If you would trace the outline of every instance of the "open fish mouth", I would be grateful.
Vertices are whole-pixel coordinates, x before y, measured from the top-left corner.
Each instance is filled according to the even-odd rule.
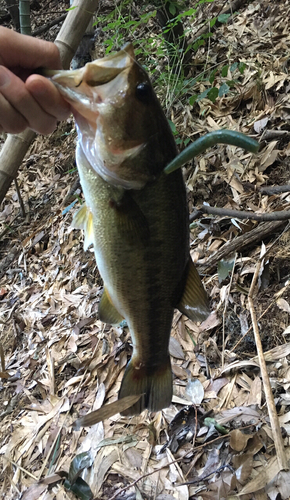
[[[129,74],[132,68],[136,63],[132,44],[128,43],[117,53],[94,61],[77,70],[48,70],[44,73],[49,77],[72,107],[77,126],[78,140],[88,161],[93,169],[106,181],[115,186],[119,186],[128,189],[141,189],[144,185],[144,180],[133,176],[129,177],[124,175],[122,164],[127,161],[133,159],[146,145],[145,139],[127,137],[124,139],[121,125],[116,129],[116,117],[129,112],[126,108],[126,95],[130,91]]]
[[[97,59],[90,63],[88,63],[82,68],[74,70],[46,70],[46,76],[49,76],[54,82],[58,83],[64,87],[67,86],[70,88],[75,87],[79,87],[83,80],[90,86],[95,86],[102,85],[112,80],[121,72],[128,68],[130,68],[135,59],[133,47],[131,43],[126,43],[120,51],[114,54],[111,54],[103,58]]]

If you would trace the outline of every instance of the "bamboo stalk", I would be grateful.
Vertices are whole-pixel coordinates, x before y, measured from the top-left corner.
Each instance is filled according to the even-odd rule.
[[[62,26],[55,42],[59,49],[62,63],[64,69],[70,68],[69,67],[70,62],[73,57],[91,19],[98,5],[98,0],[75,0],[73,4],[73,10],[70,10],[66,19]]]
[[[19,0],[19,11],[20,27],[21,33],[27,35],[31,35],[31,29],[30,8],[30,0]]]
[[[74,9],[69,11],[55,42],[59,49],[63,68],[67,69],[91,18],[96,9],[98,4],[98,0],[75,0],[73,5]],[[14,135],[8,134],[7,138],[0,153],[0,203],[2,202],[12,182],[15,178],[21,163],[31,143],[37,134],[28,128],[20,134]]]

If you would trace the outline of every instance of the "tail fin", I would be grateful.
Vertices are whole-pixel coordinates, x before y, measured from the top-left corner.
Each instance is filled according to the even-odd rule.
[[[126,368],[119,393],[119,399],[131,395],[143,394],[139,401],[131,407],[121,413],[123,415],[129,416],[131,415],[140,414],[143,410],[147,409],[155,412],[167,407],[170,405],[172,397],[172,376],[170,358],[168,356],[163,364],[157,368],[144,365],[142,366],[134,360],[131,359]]]

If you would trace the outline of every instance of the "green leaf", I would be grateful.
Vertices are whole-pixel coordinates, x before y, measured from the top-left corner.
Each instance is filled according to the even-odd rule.
[[[210,20],[210,28],[211,28],[216,24],[217,18],[216,17]]]
[[[246,64],[243,62],[239,64],[238,68],[241,74],[243,74],[246,67]]]
[[[89,486],[82,478],[78,478],[76,482],[71,485],[67,479],[64,483],[65,488],[73,492],[76,496],[82,500],[90,500],[93,498],[93,494]]]
[[[237,69],[238,65],[238,62],[233,63],[230,67],[230,71],[233,72]]]
[[[210,73],[209,78],[209,82],[212,84],[214,82],[215,76],[218,70],[218,68],[216,68]]]
[[[206,425],[208,427],[214,426],[217,431],[224,435],[229,433],[229,429],[228,429],[221,425],[217,423],[215,419],[214,418],[206,417],[204,420],[204,425]]]
[[[218,88],[214,87],[208,92],[208,96],[207,97],[214,103],[216,100],[218,96],[219,91]]]
[[[73,173],[77,171],[77,168],[73,168],[71,169],[66,173],[70,174]]]
[[[228,65],[224,65],[226,66],[223,66],[221,73],[222,77],[226,77],[228,73],[229,66]]]
[[[195,13],[196,11],[197,10],[192,8],[188,10],[183,12],[184,13],[180,13],[178,16],[178,18],[180,18],[188,16],[193,16]]]
[[[206,98],[207,97],[209,92],[210,92],[211,88],[210,88],[208,89],[207,89],[200,94],[198,96],[196,100],[196,102],[198,102],[204,98]]]
[[[71,485],[75,482],[85,468],[87,468],[91,466],[93,462],[93,458],[89,452],[83,452],[75,457],[72,461],[70,465],[68,477],[68,480]]]
[[[116,24],[118,23],[114,22],[110,22],[112,23],[108,23],[106,27],[107,31],[109,29],[116,29]]]
[[[234,87],[236,85],[236,81],[234,80],[227,80],[226,83],[230,88]]]
[[[232,15],[230,14],[221,14],[218,16],[218,20],[220,23],[224,23],[223,24],[227,22],[228,18]]]
[[[204,39],[201,38],[197,40],[193,45],[194,52],[195,51],[197,51],[199,47],[205,45],[205,43]]]
[[[170,3],[169,8],[169,12],[174,16],[176,12],[176,8],[174,4]]]
[[[157,17],[156,16],[157,11],[155,10],[153,11],[152,11],[148,13],[143,14],[140,16],[140,20],[144,23],[148,23],[146,22],[151,18]]]
[[[197,100],[198,96],[198,95],[196,94],[192,96],[189,98],[189,103],[192,107],[193,105]]]
[[[172,121],[168,119],[169,124],[172,132],[174,135],[178,133],[178,132],[175,125]]]
[[[223,83],[219,89],[218,96],[221,97],[225,95],[229,92],[230,88],[227,84],[228,83]]]
[[[142,54],[145,52],[140,48],[141,49],[136,49],[134,48],[135,57],[136,56],[140,54]],[[146,70],[145,66],[144,69]]]
[[[190,138],[186,138],[184,141],[184,145],[187,146],[190,141]]]

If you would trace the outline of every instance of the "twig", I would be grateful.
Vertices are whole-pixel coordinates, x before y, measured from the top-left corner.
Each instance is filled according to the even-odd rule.
[[[237,348],[244,338],[244,337],[248,335],[251,330],[253,329],[253,325],[251,325],[245,333],[235,345],[229,352],[229,354],[235,351],[236,347]],[[273,300],[269,306],[266,309],[259,317],[258,320],[258,324],[260,321],[263,317],[275,303],[275,300]]]
[[[118,490],[117,491],[113,496],[108,499],[110,500],[114,500],[120,495],[130,488],[134,486],[140,481],[145,478],[155,473],[160,473],[160,469],[157,469],[148,473],[144,474],[129,484],[122,488]],[[169,466],[176,463],[180,461],[185,457],[183,456],[165,465]],[[99,500],[98,497],[97,497],[92,500]]]
[[[25,469],[18,464],[11,460],[10,460],[8,456],[6,456],[6,458],[13,466],[18,468],[19,469],[27,475],[31,477],[32,478],[37,481],[37,477],[31,473],[26,469]]]
[[[60,23],[66,18],[67,14],[67,12],[64,14],[63,14],[60,16],[49,22],[45,25],[33,31],[31,35],[33,36],[37,36],[41,34],[49,29],[55,25],[59,24]]]
[[[254,326],[250,326],[243,336],[240,339],[230,351],[229,353],[232,353],[238,346],[242,341],[246,335],[250,332],[253,327]],[[276,302],[276,299],[274,299],[265,310],[259,317],[258,320],[258,324],[260,321],[263,317]],[[289,228],[289,224],[287,224],[282,233],[278,236],[270,247],[267,251],[268,252],[276,243],[281,237]],[[289,288],[290,284],[289,282],[288,285],[284,287],[284,289],[280,291],[281,295],[280,296]]]
[[[290,185],[272,186],[258,186],[254,185],[249,182],[243,182],[242,185],[245,190],[249,190],[263,194],[267,194],[270,195],[283,193],[288,192],[290,192]]]
[[[1,371],[4,372],[5,372],[5,358],[3,346],[1,341],[0,343],[0,361]]]
[[[21,216],[24,218],[26,217],[26,214],[24,204],[21,195],[17,179],[16,177],[14,180],[16,190],[19,203],[20,207]]]
[[[190,467],[186,474],[184,475],[185,479],[187,478],[198,459],[202,454],[204,452],[200,452],[200,453],[196,455],[194,459],[192,460],[191,461]],[[195,405],[195,427],[194,434],[192,442],[193,446],[195,445],[195,442],[197,434],[198,424],[197,412],[197,408]]]
[[[266,363],[263,351],[262,344],[259,332],[258,324],[254,308],[253,297],[262,263],[264,261],[265,253],[260,259],[256,267],[249,292],[248,301],[252,321],[255,340],[257,348],[259,362],[266,400],[273,436],[273,440],[275,445],[278,463],[280,470],[287,470],[289,469],[284,447],[279,421],[276,410],[274,399],[266,366]]]
[[[78,179],[76,179],[68,193],[62,203],[62,206],[64,206],[72,201],[76,197],[73,197],[74,194],[79,188],[82,192],[82,189],[79,177],[76,178]]]
[[[204,480],[208,478],[212,475],[220,472],[227,468],[229,468],[234,474],[235,470],[228,464],[227,464],[220,467],[214,471],[210,472],[210,473],[195,480],[194,480],[179,484],[176,484],[176,487],[186,485],[193,484],[197,484]]]
[[[262,134],[261,141],[269,141],[275,139],[281,139],[281,138],[289,135],[289,131],[285,130],[278,130],[272,129],[270,130],[264,130],[266,131]]]
[[[258,214],[251,212],[247,211],[243,211],[213,207],[207,205],[203,205],[203,206],[195,210],[191,213],[189,218],[191,222],[196,219],[202,214],[206,213],[207,214],[218,215],[223,217],[227,216],[228,217],[242,219],[248,219],[260,221],[282,221],[290,219],[290,211],[280,211],[268,213]],[[284,192],[290,191],[290,186],[286,186],[289,188]]]
[[[204,358],[206,369],[206,377],[207,379],[211,379],[211,374],[207,357],[207,347],[208,343],[206,342],[204,342],[203,345],[202,350],[204,354]]]

